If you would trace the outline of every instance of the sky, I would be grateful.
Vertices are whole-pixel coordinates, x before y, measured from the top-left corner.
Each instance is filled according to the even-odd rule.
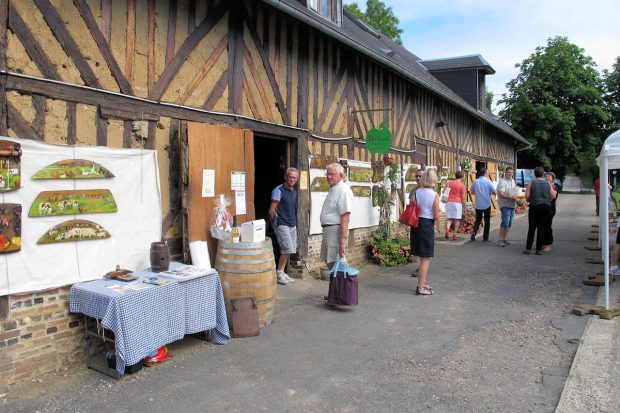
[[[534,53],[536,47],[547,45],[547,39],[558,36],[566,36],[570,42],[584,49],[584,54],[593,58],[600,72],[604,69],[609,69],[620,54],[620,0],[446,0],[383,0],[400,20],[399,27],[404,30],[402,37],[404,48],[424,59],[429,59],[480,54],[497,72],[486,77],[487,88],[494,93],[494,102],[498,101],[503,93],[507,93],[506,83],[515,78],[520,71],[514,66]],[[366,0],[357,0],[359,7],[365,11]],[[344,0],[344,4],[356,2]]]

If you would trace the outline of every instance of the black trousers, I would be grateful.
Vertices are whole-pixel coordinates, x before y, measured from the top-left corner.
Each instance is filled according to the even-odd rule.
[[[475,237],[478,231],[480,225],[484,216],[483,240],[488,240],[489,238],[490,227],[491,213],[491,207],[483,210],[479,209],[476,209],[476,219],[474,224],[473,229],[472,237]]]
[[[545,239],[542,244],[543,245],[552,245],[554,240],[553,237],[553,230],[552,226],[553,218],[555,217],[556,213],[556,209],[555,204],[552,204],[552,205],[550,209],[549,220],[548,218],[547,223],[545,235]]]
[[[526,250],[531,250],[533,244],[535,233],[536,235],[536,251],[540,251],[544,242],[547,242],[546,234],[549,220],[550,218],[550,206],[542,204],[543,205],[530,205],[528,215],[528,225],[529,223],[526,245]]]

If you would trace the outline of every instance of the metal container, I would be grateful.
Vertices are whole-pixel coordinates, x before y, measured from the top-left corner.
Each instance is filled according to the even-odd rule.
[[[156,273],[169,270],[170,256],[167,243],[165,242],[152,242],[151,245],[150,254],[151,270]]]

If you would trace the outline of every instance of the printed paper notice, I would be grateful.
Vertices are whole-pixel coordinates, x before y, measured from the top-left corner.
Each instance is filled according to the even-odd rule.
[[[231,174],[231,190],[236,191],[245,191],[245,172],[241,171],[232,171]]]
[[[215,170],[203,170],[202,185],[202,197],[214,197],[215,187]]]
[[[299,178],[299,191],[302,192],[307,192],[308,190],[308,172],[306,171],[300,171]]]
[[[245,191],[235,191],[235,200],[236,214],[234,215],[242,215],[246,214],[246,198]]]

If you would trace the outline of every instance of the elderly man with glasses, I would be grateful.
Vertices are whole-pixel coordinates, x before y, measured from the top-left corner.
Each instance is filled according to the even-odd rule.
[[[354,196],[349,186],[344,183],[344,169],[342,165],[338,163],[333,163],[326,166],[326,171],[327,180],[330,186],[328,194],[323,204],[320,216],[320,222],[323,229],[322,236],[321,253],[321,257],[327,264],[330,269],[340,257],[345,257],[347,252],[348,239],[350,216],[353,208]]]

